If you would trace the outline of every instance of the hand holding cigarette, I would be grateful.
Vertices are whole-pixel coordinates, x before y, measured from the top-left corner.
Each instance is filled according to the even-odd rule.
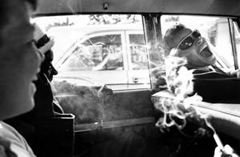
[[[214,157],[239,157],[229,145],[225,145],[223,149],[218,146],[216,147],[214,153]]]

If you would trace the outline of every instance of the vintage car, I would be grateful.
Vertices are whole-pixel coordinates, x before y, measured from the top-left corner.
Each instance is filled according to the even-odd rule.
[[[28,136],[28,140],[32,135],[39,140],[31,141],[33,149],[37,156],[75,157],[188,157],[214,157],[216,147],[220,148],[224,155],[224,146],[229,145],[236,153],[240,155],[240,79],[236,76],[224,75],[232,71],[238,71],[240,61],[240,44],[239,40],[240,22],[240,1],[236,0],[117,0],[40,0],[35,16],[32,20],[44,29],[48,35],[54,38],[55,44],[52,49],[55,57],[53,63],[59,73],[53,78],[54,95],[65,112],[51,119],[40,119],[35,132]],[[179,66],[184,67],[184,61],[173,60],[170,64],[172,74],[170,78],[169,72],[167,51],[163,41],[164,35],[169,27],[179,22],[192,30],[199,30],[196,38],[192,32],[186,37],[191,37],[192,41],[183,46],[190,48],[200,37],[204,37],[205,45],[209,46],[208,51],[205,46],[199,47],[199,52],[206,51],[205,55],[209,55],[210,51],[216,58],[216,63],[212,66],[218,68],[218,72],[213,71],[197,74],[185,68],[179,72]],[[191,92],[187,91],[191,84]]]
[[[52,26],[46,33],[55,38],[55,43],[53,49],[55,53],[54,64],[59,73],[55,78],[55,82],[59,78],[81,78],[85,77],[101,83],[105,84],[114,89],[138,88],[143,87],[150,87],[148,65],[148,57],[143,32],[143,28],[141,24],[141,20],[139,20],[130,24],[116,25],[98,25],[76,26]],[[72,19],[73,17],[70,16],[66,17],[61,17],[62,21],[66,18]],[[86,19],[86,16],[78,16],[79,19]],[[67,37],[66,34],[72,34]],[[44,18],[40,18],[37,20],[41,20]],[[87,22],[91,22],[90,18]],[[136,19],[141,17],[139,15]],[[71,22],[76,22],[75,20]]]

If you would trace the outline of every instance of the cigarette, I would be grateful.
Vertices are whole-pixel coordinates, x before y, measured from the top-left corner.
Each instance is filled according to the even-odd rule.
[[[218,135],[213,127],[210,123],[206,117],[205,120],[205,121],[208,127],[212,129],[213,133],[213,136],[214,140],[219,148],[220,148],[222,152],[224,152],[224,148],[223,144],[220,139]]]
[[[214,132],[213,137],[218,147],[224,152],[224,148],[223,144],[220,139],[218,135],[217,136],[216,132]]]

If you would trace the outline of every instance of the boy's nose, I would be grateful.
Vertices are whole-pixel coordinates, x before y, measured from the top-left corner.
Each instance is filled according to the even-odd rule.
[[[52,73],[53,75],[57,75],[58,73],[58,71],[54,68],[56,67],[52,66]]]

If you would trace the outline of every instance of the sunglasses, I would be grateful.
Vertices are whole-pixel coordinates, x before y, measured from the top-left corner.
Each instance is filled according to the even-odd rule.
[[[178,49],[183,50],[189,49],[194,43],[194,41],[200,37],[201,37],[201,35],[199,31],[197,30],[195,30],[183,39],[181,41],[177,46]]]

